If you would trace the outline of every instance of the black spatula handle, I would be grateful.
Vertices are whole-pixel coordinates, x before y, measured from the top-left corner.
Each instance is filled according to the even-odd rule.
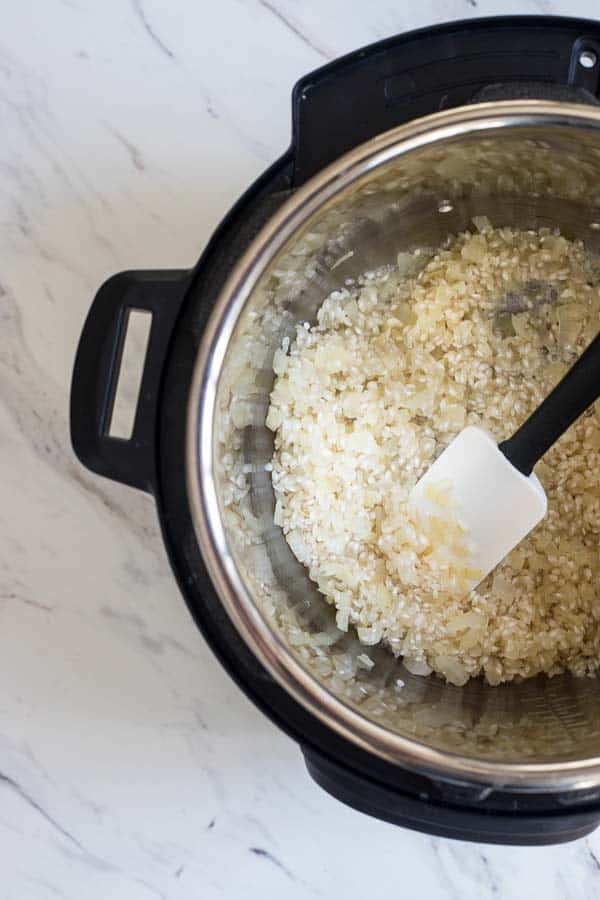
[[[499,449],[516,468],[525,475],[529,475],[535,465],[557,440],[571,425],[600,395],[600,332],[577,361],[544,401],[521,426],[513,436],[499,445]]]

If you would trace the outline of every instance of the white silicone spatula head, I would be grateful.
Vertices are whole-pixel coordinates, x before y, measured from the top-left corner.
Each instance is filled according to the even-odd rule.
[[[510,463],[487,432],[475,427],[467,427],[451,443],[414,487],[410,497],[410,505],[419,518],[425,522],[432,517],[458,523],[464,530],[467,555],[465,562],[471,572],[465,581],[465,589],[475,587],[546,515],[547,503],[545,492],[535,474],[525,476]]]
[[[426,533],[428,521],[435,521],[435,533],[441,541],[444,537],[444,522],[448,522],[448,535],[456,535],[457,525],[464,536],[464,589],[473,588],[539,523],[546,513],[547,501],[543,488],[532,470],[534,465],[561,435],[600,396],[600,335],[598,335],[567,374],[546,399],[510,439],[498,445],[487,432],[472,426],[467,427],[456,437],[413,488],[409,502],[414,517],[422,523]]]

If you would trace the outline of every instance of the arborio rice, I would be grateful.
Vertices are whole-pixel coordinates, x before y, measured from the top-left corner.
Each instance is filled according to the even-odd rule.
[[[486,427],[498,441],[508,437],[543,398],[597,332],[600,307],[600,271],[579,242],[568,241],[556,232],[494,229],[481,217],[473,230],[455,237],[423,266],[423,254],[400,254],[397,267],[367,274],[326,298],[312,327],[304,323],[290,347],[288,339],[274,357],[275,382],[266,424],[276,433],[271,475],[277,499],[275,517],[291,548],[327,600],[336,606],[338,628],[356,627],[359,639],[368,646],[382,642],[417,675],[435,671],[456,685],[482,673],[491,684],[544,672],[551,675],[567,670],[579,675],[595,673],[600,663],[599,541],[600,531],[600,403],[581,418],[535,468],[548,494],[548,516],[479,587],[466,595],[449,582],[443,563],[406,514],[407,497],[413,485],[452,439],[467,423]]]

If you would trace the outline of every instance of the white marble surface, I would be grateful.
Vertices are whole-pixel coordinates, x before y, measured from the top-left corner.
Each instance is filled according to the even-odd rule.
[[[600,834],[570,846],[528,850],[457,844],[404,831],[369,819],[333,801],[310,782],[296,747],[251,706],[214,660],[185,609],[167,565],[150,498],[86,474],[72,457],[67,430],[68,385],[76,341],[93,292],[106,275],[127,267],[192,265],[216,223],[240,192],[288,144],[290,88],[299,76],[338,54],[401,30],[451,18],[503,12],[600,13],[598,0],[505,0],[422,0],[416,5],[387,0],[366,3],[326,0],[0,0],[0,615],[0,896],[5,900],[139,900],[193,898],[321,897],[524,898],[564,899],[600,897]]]

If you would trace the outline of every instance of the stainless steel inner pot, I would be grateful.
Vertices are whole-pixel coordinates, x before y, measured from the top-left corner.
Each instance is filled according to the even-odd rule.
[[[399,251],[438,246],[447,235],[468,227],[474,215],[487,215],[495,226],[559,226],[564,235],[583,239],[590,251],[598,251],[600,240],[600,111],[591,106],[532,101],[485,103],[432,115],[383,134],[342,157],[292,195],[258,235],[230,277],[214,311],[199,354],[189,408],[187,476],[198,540],[224,607],[252,652],[297,701],[339,734],[379,757],[438,777],[525,790],[586,789],[600,784],[600,691],[596,678],[542,677],[494,687],[475,679],[461,688],[410,673],[384,649],[368,648],[375,665],[370,672],[355,665],[363,649],[352,630],[346,634],[336,630],[334,613],[293,556],[273,519],[274,497],[266,464],[272,456],[273,437],[264,424],[273,379],[272,356],[285,335],[293,336],[296,322],[311,321],[326,295],[350,277],[395,259]]]

